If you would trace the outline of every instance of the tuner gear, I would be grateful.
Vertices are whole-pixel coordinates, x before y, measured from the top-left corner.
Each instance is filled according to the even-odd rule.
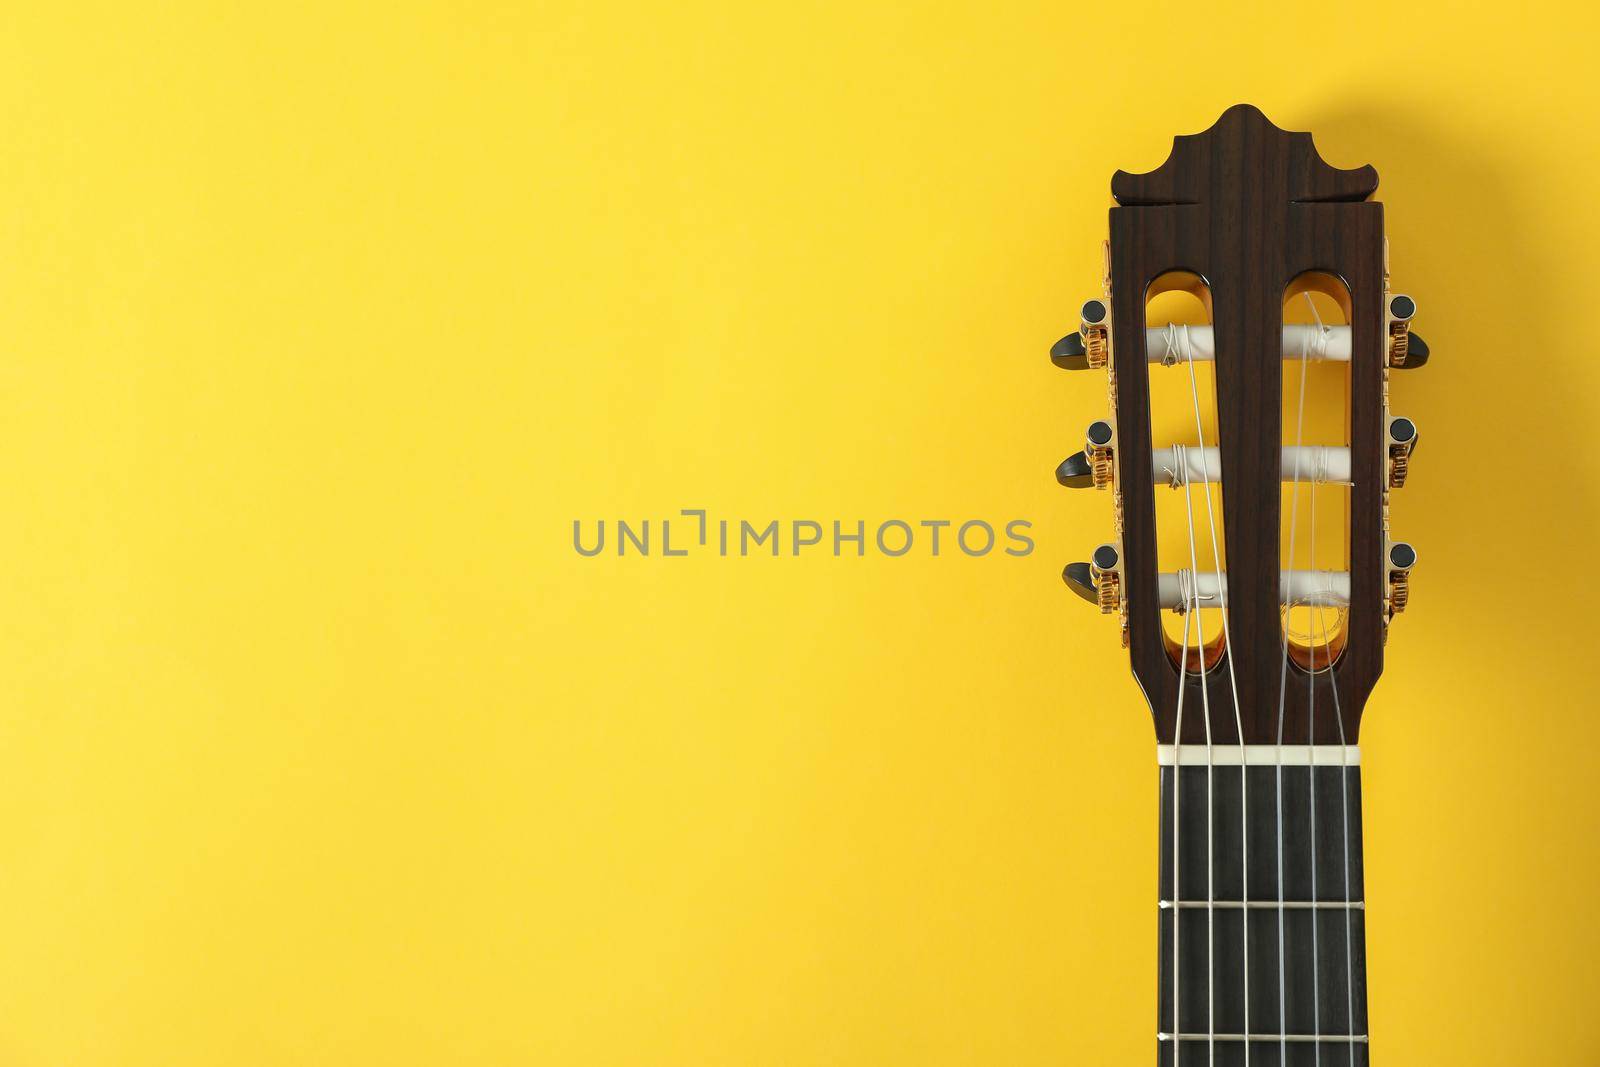
[[[1428,346],[1419,334],[1408,330],[1407,349],[1404,363],[1395,365],[1395,369],[1414,369],[1422,366],[1427,363],[1430,352]]]
[[[1079,596],[1098,605],[1103,614],[1116,614],[1121,607],[1120,586],[1120,553],[1115,545],[1108,543],[1096,547],[1089,562],[1077,562],[1069,564],[1064,568],[1062,576],[1065,583]]]
[[[1114,432],[1109,422],[1102,420],[1096,420],[1086,429],[1086,445],[1085,454],[1091,467],[1092,484],[1098,489],[1108,488],[1113,484],[1114,478],[1113,447]]]
[[[1114,482],[1113,448],[1114,430],[1107,420],[1097,420],[1088,426],[1085,433],[1086,449],[1067,457],[1056,469],[1056,477],[1059,484],[1072,488],[1094,487],[1102,489],[1111,487]]]
[[[1107,543],[1097,547],[1091,557],[1090,567],[1096,591],[1097,602],[1103,615],[1117,612],[1120,602],[1120,554],[1115,545]]]
[[[1387,335],[1388,339],[1387,362],[1390,367],[1404,367],[1408,365],[1409,347],[1409,324],[1417,309],[1415,300],[1403,294],[1390,295],[1386,303]]]
[[[1389,613],[1391,618],[1405,610],[1409,600],[1409,575],[1403,572],[1391,573],[1390,580]]]
[[[1098,596],[1098,603],[1102,614],[1112,614],[1117,611],[1120,601],[1120,581],[1118,575],[1114,572],[1108,572],[1100,575],[1096,585]]]
[[[1387,441],[1389,461],[1388,487],[1397,489],[1404,486],[1408,472],[1409,459],[1413,455],[1418,442],[1418,432],[1415,423],[1408,418],[1396,416],[1389,419]]]
[[[1103,300],[1091,299],[1083,304],[1081,311],[1081,335],[1087,367],[1101,368],[1107,365],[1109,346],[1109,308]]]
[[[1409,599],[1409,572],[1416,562],[1417,553],[1411,544],[1403,542],[1394,542],[1389,545],[1386,555],[1388,574],[1388,614],[1390,618],[1406,609]]]

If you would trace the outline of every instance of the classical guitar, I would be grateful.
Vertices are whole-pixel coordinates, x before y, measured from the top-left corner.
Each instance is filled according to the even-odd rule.
[[[1103,295],[1082,304],[1079,330],[1057,342],[1050,355],[1060,368],[1105,372],[1111,411],[1087,428],[1085,447],[1056,470],[1062,485],[1109,490],[1116,535],[1063,573],[1068,586],[1115,619],[1155,723],[1160,780],[1158,1064],[1278,1066],[1368,1064],[1359,730],[1364,706],[1379,676],[1391,621],[1406,608],[1415,551],[1389,534],[1390,493],[1404,485],[1419,436],[1414,422],[1389,411],[1391,372],[1425,364],[1429,349],[1410,328],[1417,304],[1390,289],[1384,218],[1373,167],[1339,170],[1321,160],[1309,134],[1280,131],[1255,107],[1240,104],[1201,134],[1176,137],[1168,160],[1152,172],[1114,174]]]

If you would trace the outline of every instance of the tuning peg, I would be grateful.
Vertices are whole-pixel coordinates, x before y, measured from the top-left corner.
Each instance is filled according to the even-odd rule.
[[[1092,299],[1083,304],[1080,310],[1080,331],[1061,338],[1051,349],[1052,362],[1063,369],[1077,370],[1104,367],[1107,363],[1109,310],[1104,300]]]
[[[1087,562],[1074,562],[1065,566],[1062,576],[1064,581],[1078,596],[1092,603],[1098,603],[1098,595],[1092,574],[1091,565]]]
[[[1086,352],[1081,336],[1078,332],[1073,332],[1062,338],[1053,345],[1050,351],[1050,357],[1055,366],[1069,370],[1081,370],[1089,368]]]
[[[1075,488],[1093,487],[1094,482],[1092,465],[1085,452],[1081,451],[1073,454],[1059,464],[1055,472],[1058,483],[1064,487]]]
[[[1089,562],[1077,562],[1069,564],[1063,569],[1063,581],[1082,598],[1098,605],[1103,614],[1117,614],[1122,606],[1120,595],[1120,555],[1115,545],[1108,543],[1097,546]],[[1121,641],[1124,648],[1129,646],[1128,618],[1124,614],[1121,620]]]
[[[1063,580],[1080,596],[1099,605],[1102,613],[1110,614],[1116,611],[1120,602],[1120,554],[1114,545],[1108,543],[1097,546],[1088,563],[1079,562],[1067,565],[1063,571]]]
[[[1390,297],[1386,306],[1388,345],[1388,365],[1394,368],[1415,368],[1426,362],[1428,355],[1428,347],[1421,339],[1410,334],[1409,325],[1417,310],[1416,302],[1406,294],[1395,294]],[[1411,351],[1416,345],[1416,352]]]
[[[1389,419],[1388,427],[1389,481],[1390,488],[1401,488],[1405,483],[1408,472],[1409,460],[1414,453],[1418,443],[1419,435],[1415,423],[1408,418],[1397,416]]]
[[[1112,457],[1113,427],[1105,420],[1096,420],[1089,425],[1085,432],[1086,449],[1069,457],[1056,468],[1057,481],[1064,486],[1074,488],[1090,487],[1105,488],[1111,486],[1114,476]]]
[[[1405,611],[1409,598],[1409,572],[1417,561],[1417,553],[1411,544],[1403,542],[1394,542],[1389,545],[1387,554],[1388,574],[1388,613],[1390,617]]]

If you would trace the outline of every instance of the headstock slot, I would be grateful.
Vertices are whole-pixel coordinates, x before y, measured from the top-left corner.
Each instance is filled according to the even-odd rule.
[[[1214,455],[1217,444],[1215,362],[1202,346],[1203,357],[1193,359],[1196,337],[1212,328],[1210,287],[1203,278],[1191,271],[1171,271],[1154,279],[1143,294],[1148,346],[1152,353],[1146,371],[1155,476],[1123,491],[1153,494],[1158,568],[1161,573],[1187,572],[1210,575],[1226,569],[1222,483],[1214,468],[1203,461],[1203,449]],[[1217,667],[1225,650],[1224,615],[1219,596],[1196,599],[1197,606],[1161,612],[1163,643],[1170,661],[1180,669],[1197,675]]]
[[[1329,463],[1330,448],[1350,449],[1350,361],[1331,350],[1341,328],[1348,330],[1352,308],[1349,291],[1339,278],[1324,272],[1310,272],[1293,279],[1285,289],[1282,307],[1285,336],[1282,381],[1282,438],[1286,459],[1280,511],[1280,556],[1286,569],[1330,574],[1347,573],[1350,567],[1351,517],[1348,463]],[[1282,623],[1287,653],[1300,669],[1319,671],[1336,664],[1347,643],[1348,612],[1344,606],[1291,599],[1282,606]]]

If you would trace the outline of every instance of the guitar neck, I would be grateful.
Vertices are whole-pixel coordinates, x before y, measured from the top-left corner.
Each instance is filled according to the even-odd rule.
[[[1317,1065],[1364,1067],[1368,1063],[1359,753],[1354,746],[1214,746],[1161,749],[1159,1060],[1160,1066],[1250,1064],[1262,1067]]]
[[[1166,161],[1148,173],[1115,172],[1102,293],[1079,305],[1079,328],[1051,348],[1051,361],[1066,370],[1104,370],[1108,413],[1086,426],[1083,449],[1056,467],[1062,486],[1111,490],[1111,537],[1062,572],[1069,587],[1117,621],[1136,681],[1153,717],[1161,767],[1158,1049],[1161,1065],[1365,1067],[1368,1059],[1359,736],[1367,701],[1382,672],[1391,624],[1408,606],[1417,551],[1390,531],[1390,495],[1406,486],[1419,428],[1390,409],[1391,374],[1427,363],[1429,349],[1411,330],[1417,301],[1390,288],[1388,246],[1374,167],[1334,168],[1319,156],[1310,134],[1281,130],[1256,108],[1237,104],[1201,133],[1176,137]]]

